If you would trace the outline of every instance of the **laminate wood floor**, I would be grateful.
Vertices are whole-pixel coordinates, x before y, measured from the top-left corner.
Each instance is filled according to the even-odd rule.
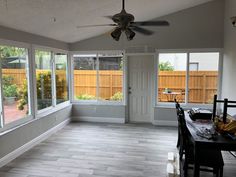
[[[45,141],[36,146],[13,161],[0,169],[0,177],[166,177],[167,152],[176,152],[177,128],[157,127],[151,125],[139,124],[126,124],[122,125],[112,124],[84,123],[71,123]],[[224,177],[236,177],[236,159],[227,153],[224,153],[225,160]],[[213,175],[204,173],[200,176],[211,176]],[[191,171],[188,176],[192,176]]]

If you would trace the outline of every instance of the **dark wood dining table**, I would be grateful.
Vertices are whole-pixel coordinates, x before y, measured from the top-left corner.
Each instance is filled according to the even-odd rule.
[[[185,111],[185,118],[188,130],[190,134],[191,140],[193,142],[194,146],[194,177],[199,177],[199,167],[200,169],[199,160],[199,156],[200,150],[205,149],[209,150],[214,149],[229,151],[236,151],[236,140],[234,140],[231,138],[226,136],[219,133],[217,133],[215,137],[213,139],[209,139],[202,137],[197,134],[197,130],[204,128],[212,128],[213,124],[211,121],[198,120],[194,121],[190,118],[188,111]]]

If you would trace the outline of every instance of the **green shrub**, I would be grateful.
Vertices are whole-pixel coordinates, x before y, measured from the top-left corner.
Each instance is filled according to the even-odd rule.
[[[17,97],[18,95],[17,89],[18,91],[18,89],[16,84],[13,84],[13,82],[14,78],[11,76],[7,75],[3,75],[2,80],[3,89],[3,93],[4,97]]]
[[[13,82],[14,78],[12,76],[8,75],[3,75],[2,80],[3,87],[4,86],[9,86],[13,84]]]
[[[161,71],[174,71],[174,66],[168,61],[164,62],[160,62],[158,66],[160,72]]]
[[[24,106],[28,103],[28,94],[27,87],[27,83],[26,78],[23,82],[23,85],[18,91],[19,98],[17,108],[20,110],[24,110]]]
[[[123,98],[123,94],[120,92],[116,92],[110,99],[110,100],[117,101],[121,101]]]
[[[52,93],[51,88],[52,90],[51,79],[51,72],[43,72],[41,73],[37,73],[36,77],[37,85],[37,98],[40,99],[51,99],[52,97]]]
[[[92,100],[96,99],[96,97],[92,95],[86,94],[82,94],[78,96],[76,96],[76,99],[81,100]]]
[[[52,93],[51,90],[52,89],[51,82],[51,73],[49,72],[41,72],[43,73],[39,73],[36,75],[37,89],[38,107],[39,108],[41,109],[47,107],[47,104],[51,104]],[[23,86],[20,89],[19,87],[18,93],[19,97],[18,104],[17,106],[19,110],[23,110],[25,105],[28,104],[28,91],[27,80],[24,80]],[[64,97],[63,93],[66,88],[66,81],[63,79],[59,79],[57,76],[56,78],[57,88],[56,93],[57,99],[63,99]]]
[[[7,86],[3,86],[3,93],[4,97],[17,97],[17,88],[16,84],[14,84]]]

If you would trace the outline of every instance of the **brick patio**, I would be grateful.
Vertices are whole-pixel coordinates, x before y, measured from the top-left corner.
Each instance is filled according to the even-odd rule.
[[[13,103],[15,104],[8,105],[4,105],[4,112],[5,124],[7,124],[14,121],[18,120],[24,117],[25,117],[27,110],[27,109],[22,110],[18,110],[17,107],[17,102]]]

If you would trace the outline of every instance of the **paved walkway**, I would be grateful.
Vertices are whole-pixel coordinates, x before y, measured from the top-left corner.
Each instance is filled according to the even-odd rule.
[[[26,115],[27,109],[22,110],[18,110],[17,107],[17,102],[13,103],[15,104],[9,105],[4,105],[4,114],[5,124],[7,124],[11,122],[15,121],[22,118]]]

